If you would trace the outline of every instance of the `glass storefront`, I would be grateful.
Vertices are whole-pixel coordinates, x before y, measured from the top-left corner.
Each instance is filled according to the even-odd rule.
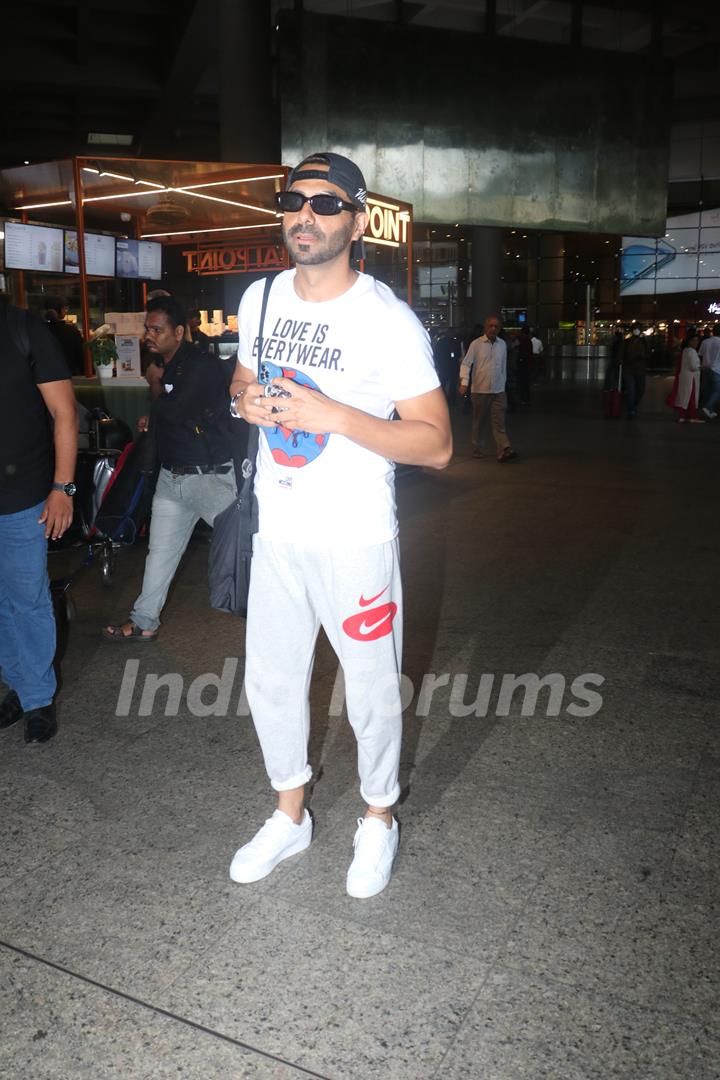
[[[635,323],[641,323],[657,343],[658,363],[661,353],[670,351],[689,325],[710,326],[720,319],[720,281],[694,270],[693,288],[671,291],[665,281],[664,290],[630,291],[623,289],[623,237],[611,234],[565,233],[510,229],[500,231],[501,249],[499,270],[501,311],[506,328],[535,327],[547,343],[561,346],[609,345],[618,330],[627,330]],[[427,328],[440,330],[452,326],[468,332],[480,316],[473,302],[472,261],[472,228],[456,224],[444,225],[416,223],[413,242],[413,307]],[[714,196],[720,208],[720,181],[708,189],[708,183],[670,185],[671,204],[668,216],[691,213],[707,219],[708,209],[702,210],[702,201]],[[699,267],[706,268],[710,257],[699,241],[693,255]],[[711,238],[720,242],[720,227]],[[591,326],[586,334],[588,312]]]

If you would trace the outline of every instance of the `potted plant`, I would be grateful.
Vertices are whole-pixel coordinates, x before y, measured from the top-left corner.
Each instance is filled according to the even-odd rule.
[[[101,381],[105,381],[114,377],[117,372],[118,353],[111,327],[107,324],[103,324],[92,332],[88,345],[96,370]]]

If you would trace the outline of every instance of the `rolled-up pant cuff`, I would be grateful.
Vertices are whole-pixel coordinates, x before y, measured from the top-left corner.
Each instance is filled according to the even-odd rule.
[[[293,790],[305,785],[312,778],[312,769],[308,765],[303,771],[285,780],[279,781],[270,778],[271,785],[274,790],[279,792],[284,791]]]
[[[400,795],[400,787],[397,783],[389,794],[371,794],[365,791],[361,784],[361,794],[364,801],[370,806],[381,808],[385,808],[393,806],[398,800]]]

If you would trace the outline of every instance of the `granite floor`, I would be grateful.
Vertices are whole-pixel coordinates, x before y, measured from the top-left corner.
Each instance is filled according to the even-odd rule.
[[[717,878],[720,826],[720,627],[718,589],[720,425],[678,426],[661,406],[668,380],[651,379],[643,415],[634,423],[600,419],[597,391],[539,387],[533,407],[507,420],[520,459],[510,466],[469,457],[469,419],[456,412],[456,457],[444,473],[409,472],[399,482],[407,629],[404,669],[414,694],[405,712],[400,850],[390,887],[373,901],[350,900],[343,887],[359,803],[353,738],[340,708],[335,657],[321,640],[312,688],[315,840],[310,849],[255,886],[232,885],[227,873],[230,856],[273,808],[256,741],[241,695],[244,623],[206,608],[206,538],[195,536],[172,591],[156,646],[116,646],[100,640],[99,626],[128,612],[142,574],[142,545],[120,555],[112,588],[103,588],[95,568],[79,574],[72,590],[74,610],[64,661],[59,736],[45,747],[25,748],[18,727],[1,733],[3,842],[0,848],[0,1077],[15,1080],[299,1079],[358,1080],[703,1080],[720,1076]],[[76,551],[51,556],[54,574],[79,561]],[[268,641],[268,672],[283,662]],[[172,685],[152,694],[158,675]]]

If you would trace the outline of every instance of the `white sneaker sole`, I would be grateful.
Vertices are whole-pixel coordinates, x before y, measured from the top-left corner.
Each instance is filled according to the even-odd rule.
[[[231,863],[229,875],[234,882],[242,884],[250,884],[263,879],[271,873],[279,863],[307,849],[312,841],[312,827],[307,835],[302,836],[276,858],[259,866],[240,866],[234,870],[234,858]]]
[[[366,885],[363,887],[353,886],[349,880],[346,884],[347,895],[353,898],[360,899],[368,899],[381,893],[388,885],[392,874],[390,873],[381,883],[375,886],[370,886]]]

